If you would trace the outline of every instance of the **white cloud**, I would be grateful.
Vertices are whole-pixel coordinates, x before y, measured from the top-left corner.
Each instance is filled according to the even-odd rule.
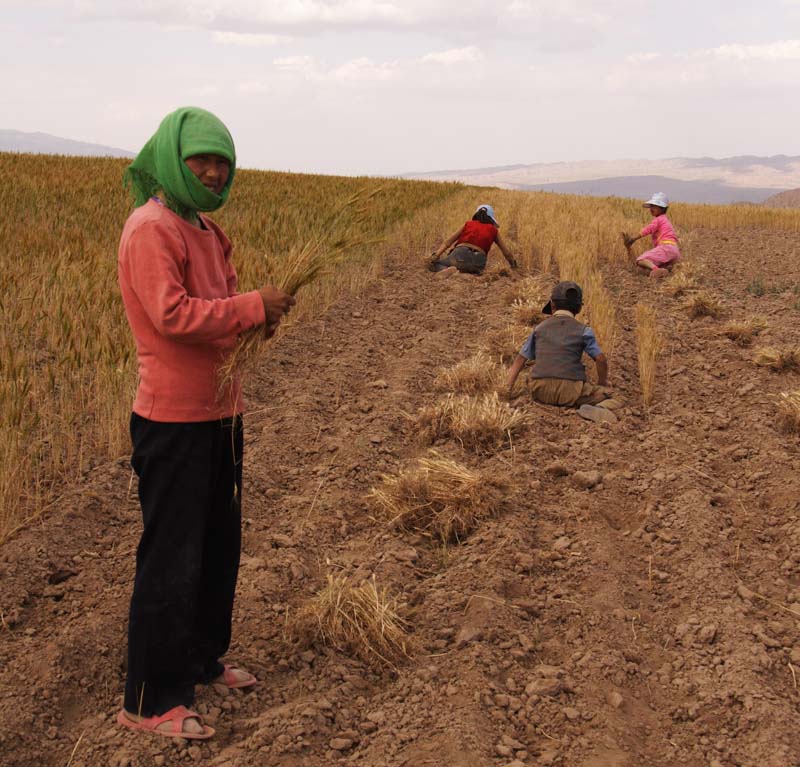
[[[720,59],[731,59],[739,61],[793,61],[800,60],[800,40],[784,40],[766,44],[735,44],[723,45],[705,52],[701,52],[701,56],[706,53]]]
[[[364,29],[406,30],[413,29],[443,37],[486,41],[492,38],[524,35],[534,47],[547,50],[573,49],[585,45],[593,45],[610,31],[614,15],[636,6],[636,0],[457,0],[139,0],[135,3],[124,0],[28,0],[26,5],[64,12],[79,20],[127,21],[200,28],[223,33],[314,35],[332,30],[349,31]],[[21,0],[12,0],[12,4],[23,7]]]
[[[484,58],[483,54],[480,49],[474,46],[465,47],[438,52],[429,53],[421,58],[422,63],[431,63],[449,65],[480,61]]]
[[[498,16],[498,26],[504,34],[514,36],[527,36],[535,47],[547,52],[573,51],[591,48],[613,33],[619,18],[630,14],[636,7],[635,0],[597,0],[590,2],[583,0],[510,0]]]
[[[294,40],[292,37],[283,35],[252,33],[244,33],[224,31],[215,31],[212,38],[217,42],[222,44],[243,46],[248,47],[273,46],[290,43]]]
[[[293,74],[308,75],[316,73],[317,69],[316,61],[313,56],[301,55],[277,58],[273,62],[274,68],[280,72]]]
[[[329,72],[329,75],[333,80],[355,82],[380,81],[384,82],[395,79],[402,75],[402,65],[397,62],[375,62],[367,57],[361,57],[347,62]]]
[[[620,64],[608,70],[605,77],[606,84],[610,91],[629,91],[654,94],[658,91],[680,98],[682,91],[701,90],[718,95],[737,90],[763,94],[788,87],[800,77],[800,40],[782,40],[769,43],[749,44],[727,44],[672,54],[644,53],[627,55]]]
[[[251,94],[256,95],[265,93],[269,91],[269,88],[267,84],[259,81],[244,81],[237,84],[237,91],[244,94]]]
[[[429,76],[432,68],[447,69],[456,64],[463,65],[482,62],[485,58],[478,48],[468,47],[432,53],[414,59],[378,61],[366,56],[351,59],[335,66],[326,66],[314,57],[301,55],[277,58],[273,61],[273,67],[276,72],[286,75],[295,75],[305,80],[348,82],[384,82],[405,80],[410,83],[416,77],[421,67],[425,67]],[[459,77],[463,75],[463,69],[459,68],[457,73]]]
[[[627,55],[624,60],[628,64],[635,65],[647,63],[659,60],[662,55],[654,52],[647,53],[642,53]]]
[[[125,0],[33,0],[33,5],[65,11],[77,18],[90,20],[103,19],[150,21],[160,23],[177,22],[212,29],[252,32],[256,28],[284,29],[309,27],[358,26],[387,23],[401,25],[408,16],[403,2],[387,0],[140,0],[133,4]]]

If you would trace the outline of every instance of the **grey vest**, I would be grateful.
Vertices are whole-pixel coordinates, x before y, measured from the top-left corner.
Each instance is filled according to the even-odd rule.
[[[582,358],[584,347],[583,333],[586,326],[570,316],[558,315],[547,319],[535,328],[535,363],[533,371],[533,379],[550,378],[583,381],[587,380]]]

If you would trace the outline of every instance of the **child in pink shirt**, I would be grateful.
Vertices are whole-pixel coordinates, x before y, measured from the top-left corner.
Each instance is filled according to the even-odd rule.
[[[642,206],[649,209],[653,220],[641,230],[638,236],[632,237],[625,235],[624,240],[625,244],[628,248],[639,239],[648,236],[652,237],[653,248],[645,252],[636,259],[637,266],[646,271],[654,278],[663,278],[668,274],[674,264],[678,262],[681,258],[677,237],[671,223],[666,215],[670,202],[664,193],[656,193]]]

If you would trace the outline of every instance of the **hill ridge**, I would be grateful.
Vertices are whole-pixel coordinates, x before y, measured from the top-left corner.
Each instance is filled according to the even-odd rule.
[[[12,152],[38,154],[49,154],[75,156],[108,157],[134,157],[135,153],[128,150],[84,141],[65,138],[42,132],[27,132],[10,129],[0,129],[0,152]]]

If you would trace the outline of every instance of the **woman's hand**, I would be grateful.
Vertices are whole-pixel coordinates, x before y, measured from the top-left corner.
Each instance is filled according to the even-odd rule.
[[[514,255],[510,255],[506,258],[508,263],[511,268],[516,269],[518,268],[518,264],[517,260],[512,256]]]
[[[266,324],[262,327],[264,328],[263,335],[264,339],[269,339],[273,337],[276,333],[280,323],[275,323],[273,324]]]
[[[267,285],[258,290],[264,306],[267,337],[271,336],[275,331],[284,315],[288,313],[290,308],[296,304],[295,298],[271,285]]]

